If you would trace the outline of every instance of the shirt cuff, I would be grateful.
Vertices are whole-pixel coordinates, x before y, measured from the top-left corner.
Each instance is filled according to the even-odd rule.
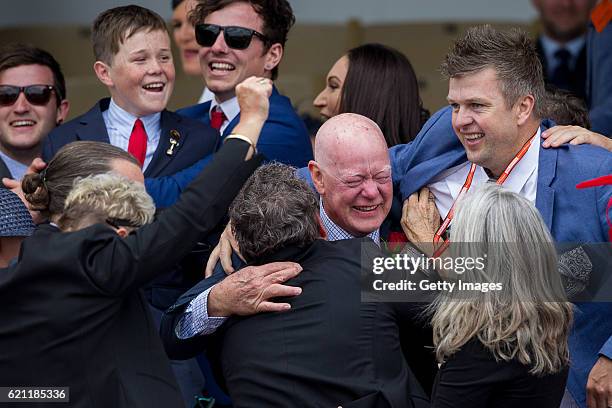
[[[180,339],[187,339],[199,335],[206,335],[214,333],[225,321],[227,317],[209,317],[207,309],[208,297],[212,287],[211,287],[192,300],[189,304],[176,327],[176,336]]]

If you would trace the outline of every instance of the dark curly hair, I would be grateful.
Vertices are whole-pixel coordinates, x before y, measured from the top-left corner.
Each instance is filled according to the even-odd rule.
[[[264,49],[266,53],[271,45],[278,43],[285,47],[289,31],[295,22],[295,18],[291,6],[287,0],[208,0],[204,1],[200,1],[196,8],[189,15],[189,19],[194,26],[203,22],[208,15],[224,8],[231,4],[241,2],[250,4],[263,21],[263,26],[262,30],[267,39]],[[278,75],[278,66],[272,70],[272,80],[276,79]]]
[[[230,207],[229,214],[233,232],[242,255],[248,262],[257,261],[289,245],[307,246],[320,237],[318,219],[319,208],[317,199],[313,191],[304,181],[297,178],[295,174],[295,168],[279,163],[273,163],[261,167],[250,177],[241,190]]]

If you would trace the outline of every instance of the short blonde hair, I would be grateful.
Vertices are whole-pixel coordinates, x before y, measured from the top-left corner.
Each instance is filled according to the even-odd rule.
[[[132,181],[124,177],[111,173],[104,173],[75,180],[73,188],[66,199],[64,209],[58,223],[61,229],[77,229],[84,226],[82,221],[87,219],[87,225],[104,222],[108,219],[121,220],[131,227],[139,227],[152,221],[155,213],[155,206],[152,199],[147,193],[143,184]]]

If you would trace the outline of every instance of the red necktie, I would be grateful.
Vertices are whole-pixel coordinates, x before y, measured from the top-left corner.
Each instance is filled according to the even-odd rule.
[[[211,127],[219,131],[223,123],[226,119],[226,117],[222,110],[218,107],[215,107],[211,112]]]
[[[146,155],[147,145],[147,135],[142,121],[138,118],[135,122],[130,136],[128,148],[128,152],[134,156],[140,163],[142,168],[144,163]]]

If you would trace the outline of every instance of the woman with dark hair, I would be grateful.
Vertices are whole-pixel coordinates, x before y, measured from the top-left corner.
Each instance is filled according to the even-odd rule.
[[[335,63],[327,75],[326,86],[314,101],[314,106],[320,109],[322,116],[327,119],[340,113],[355,113],[363,115],[375,121],[382,130],[389,147],[413,140],[423,124],[429,117],[429,112],[423,108],[419,92],[417,79],[411,64],[404,54],[393,48],[379,44],[365,44],[350,50]]]

